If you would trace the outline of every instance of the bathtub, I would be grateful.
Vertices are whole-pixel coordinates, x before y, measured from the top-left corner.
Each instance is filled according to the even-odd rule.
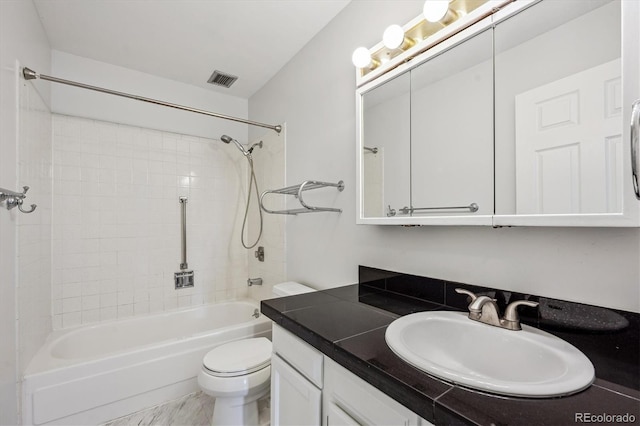
[[[29,365],[23,379],[23,423],[28,425],[53,424],[98,424],[197,391],[197,374],[201,367],[203,356],[214,347],[230,341],[251,337],[271,337],[271,321],[260,314],[255,318],[258,306],[255,302],[242,300],[141,317],[114,321],[53,332]]]

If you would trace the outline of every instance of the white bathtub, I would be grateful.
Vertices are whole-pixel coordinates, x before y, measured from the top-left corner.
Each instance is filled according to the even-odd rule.
[[[258,304],[251,301],[237,301],[148,316],[53,332],[28,367],[23,380],[23,424],[32,424],[98,424],[198,390],[196,378],[206,352],[223,343],[248,337],[271,336],[271,321],[263,316],[253,317]]]

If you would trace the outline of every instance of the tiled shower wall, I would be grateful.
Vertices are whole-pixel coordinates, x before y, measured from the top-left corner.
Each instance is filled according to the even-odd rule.
[[[239,241],[247,184],[247,162],[235,148],[218,141],[75,117],[53,115],[54,167],[52,293],[54,329],[157,312],[247,296],[247,253]],[[174,273],[180,269],[180,213],[179,196],[187,196],[187,244],[189,269],[195,270],[195,288],[174,290]]]
[[[9,189],[20,190],[26,185],[30,187],[22,207],[25,211],[31,209],[30,204],[37,204],[36,210],[31,214],[20,213],[17,207],[10,212],[16,216],[18,245],[17,256],[17,279],[18,371],[23,372],[32,358],[44,342],[52,327],[51,310],[51,256],[52,180],[52,145],[51,128],[52,116],[44,101],[31,83],[21,80],[18,84],[19,105],[18,178],[19,187]]]

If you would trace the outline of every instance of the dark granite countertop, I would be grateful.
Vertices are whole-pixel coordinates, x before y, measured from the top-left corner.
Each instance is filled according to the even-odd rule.
[[[261,303],[261,311],[276,323],[297,336],[364,380],[432,423],[439,425],[464,424],[491,425],[564,425],[586,423],[622,423],[613,417],[596,417],[624,415],[633,416],[635,421],[626,424],[640,424],[640,392],[637,385],[637,355],[637,340],[630,343],[630,361],[622,360],[620,365],[612,365],[628,355],[595,360],[584,348],[567,339],[588,355],[596,368],[596,381],[591,387],[577,394],[560,398],[534,399],[495,396],[454,385],[435,378],[405,363],[388,348],[384,337],[387,326],[398,317],[415,312],[430,310],[460,310],[456,303],[434,303],[434,294],[408,296],[397,292],[412,281],[410,276],[400,281],[400,286],[389,291],[389,285],[374,281],[294,296],[267,300]],[[435,299],[444,302],[450,290],[446,285],[425,286],[422,281],[419,288],[428,292],[442,293],[442,300],[437,293]],[[632,371],[628,374],[617,370],[622,368]],[[560,332],[555,334],[567,338]]]

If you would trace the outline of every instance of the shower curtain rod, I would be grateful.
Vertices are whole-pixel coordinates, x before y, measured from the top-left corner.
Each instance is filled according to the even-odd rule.
[[[38,73],[24,66],[23,71],[23,75],[26,80],[30,80],[38,78],[45,80],[100,92],[132,99],[154,104],[206,115],[219,118],[244,123],[250,125],[271,129],[278,133],[282,130],[282,125],[271,125],[235,117],[194,108],[166,102],[150,98],[143,97],[126,93],[89,85],[73,81],[58,78]]]

